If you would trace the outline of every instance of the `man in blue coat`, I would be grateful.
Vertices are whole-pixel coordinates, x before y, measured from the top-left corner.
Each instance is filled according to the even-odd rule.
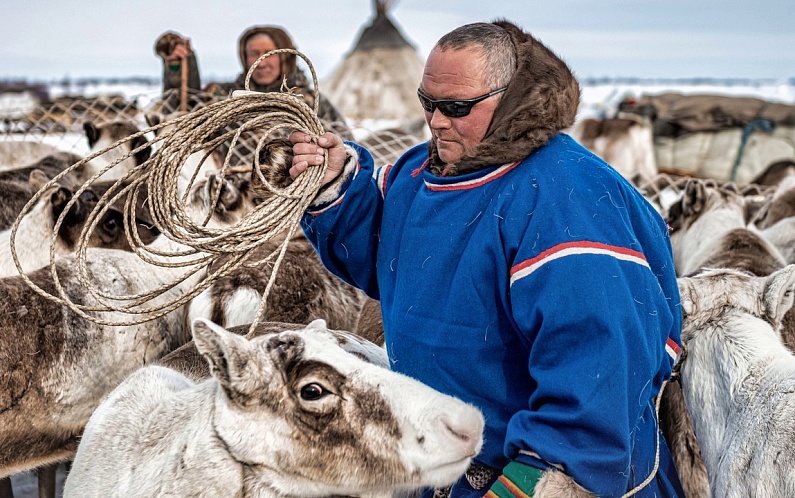
[[[684,496],[658,421],[654,402],[671,371],[680,347],[681,312],[670,243],[665,223],[650,204],[615,170],[561,131],[573,124],[579,102],[579,84],[565,63],[536,39],[509,21],[464,25],[441,38],[428,57],[418,93],[433,140],[409,150],[394,164],[376,168],[368,151],[327,133],[314,145],[304,133],[294,132],[293,178],[322,162],[323,148],[330,154],[323,187],[303,219],[305,233],[331,271],[381,302],[386,346],[394,369],[481,408],[486,420],[484,445],[473,466],[452,488],[426,492],[442,496],[536,496],[665,497]]]

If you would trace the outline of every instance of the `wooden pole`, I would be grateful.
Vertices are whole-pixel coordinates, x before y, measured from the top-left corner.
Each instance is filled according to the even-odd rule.
[[[10,477],[0,478],[0,498],[14,498],[14,494],[13,492],[12,485]]]
[[[56,494],[56,476],[58,464],[54,463],[38,468],[36,472],[38,480],[38,498],[55,498]]]
[[[188,59],[189,55],[186,55],[181,61],[181,75],[180,98],[180,110],[183,112],[187,112],[188,106],[188,99],[187,95],[188,83]],[[185,46],[190,54],[190,45],[188,41]]]

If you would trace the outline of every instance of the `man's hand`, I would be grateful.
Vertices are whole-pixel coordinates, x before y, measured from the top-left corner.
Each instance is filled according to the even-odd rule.
[[[310,143],[311,136],[299,131],[295,131],[290,134],[289,140],[293,143],[293,164],[289,171],[291,178],[295,179],[310,166],[320,166],[323,161],[323,149],[328,149],[328,167],[322,181],[321,186],[328,184],[338,177],[344,167],[347,155],[343,145],[342,138],[328,131],[321,136],[317,144]]]

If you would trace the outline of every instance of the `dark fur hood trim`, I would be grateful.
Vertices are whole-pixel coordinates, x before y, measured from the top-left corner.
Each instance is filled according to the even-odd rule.
[[[465,156],[457,164],[443,165],[432,142],[430,148],[433,165],[431,171],[438,175],[444,174],[448,176],[465,174],[486,167],[518,161],[523,159],[544,145],[554,136],[574,124],[580,100],[580,90],[578,82],[566,63],[533,36],[506,20],[500,20],[493,23],[509,32],[517,52],[517,69],[495,110],[494,116],[482,143],[476,148],[472,156]]]

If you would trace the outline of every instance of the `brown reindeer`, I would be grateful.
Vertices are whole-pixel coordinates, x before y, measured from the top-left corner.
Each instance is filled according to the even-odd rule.
[[[20,220],[14,240],[14,249],[24,272],[34,271],[50,263],[50,246],[54,245],[56,257],[75,251],[80,235],[91,212],[96,206],[99,199],[108,189],[114,185],[116,181],[97,181],[81,194],[65,215],[54,241],[52,234],[56,223],[77,190],[60,183],[54,184]],[[87,247],[96,247],[109,249],[132,250],[124,229],[124,204],[128,194],[123,194],[100,217],[96,227],[87,241]],[[145,187],[136,199],[135,227],[142,243],[149,244],[160,234],[159,230],[155,227],[146,204],[147,194]],[[0,233],[0,277],[17,275],[19,271],[11,255],[11,228]],[[37,191],[50,181],[35,169],[29,181]],[[120,190],[128,184],[121,184]]]
[[[0,324],[0,356],[0,477],[72,458],[85,423],[102,398],[135,369],[158,359],[188,341],[184,310],[177,310],[141,324],[122,326],[101,325],[84,319],[72,309],[42,297],[17,276],[0,279],[0,314],[4,319]],[[167,292],[150,305],[173,300],[197,283],[202,272],[176,285],[173,281],[186,271],[182,268],[153,267],[131,252],[111,249],[90,248],[86,258],[87,268],[93,288],[111,295],[129,295],[156,288],[162,284],[172,284]],[[67,255],[56,261],[56,269],[65,292],[74,302],[91,306],[100,304],[96,296],[89,292],[76,274],[73,256]],[[195,221],[203,221],[211,192],[207,178],[196,183],[187,211]],[[229,223],[211,220],[213,226],[233,224],[254,207],[249,195],[243,203],[233,196],[222,196],[233,204],[220,207]],[[29,278],[47,293],[58,295],[48,267],[30,273]],[[154,248],[168,252],[183,248],[161,236],[150,245]],[[105,320],[129,321],[129,315],[114,311],[101,314]]]
[[[81,159],[74,154],[62,153],[56,155],[46,156],[35,163],[26,167],[12,170],[0,171],[0,194],[3,200],[0,204],[0,230],[5,230],[11,227],[19,214],[27,203],[45,183]],[[76,188],[86,180],[82,172],[75,170],[61,179],[61,184],[69,188]],[[30,182],[31,175],[35,173],[37,181]],[[42,177],[45,181],[41,181]]]

